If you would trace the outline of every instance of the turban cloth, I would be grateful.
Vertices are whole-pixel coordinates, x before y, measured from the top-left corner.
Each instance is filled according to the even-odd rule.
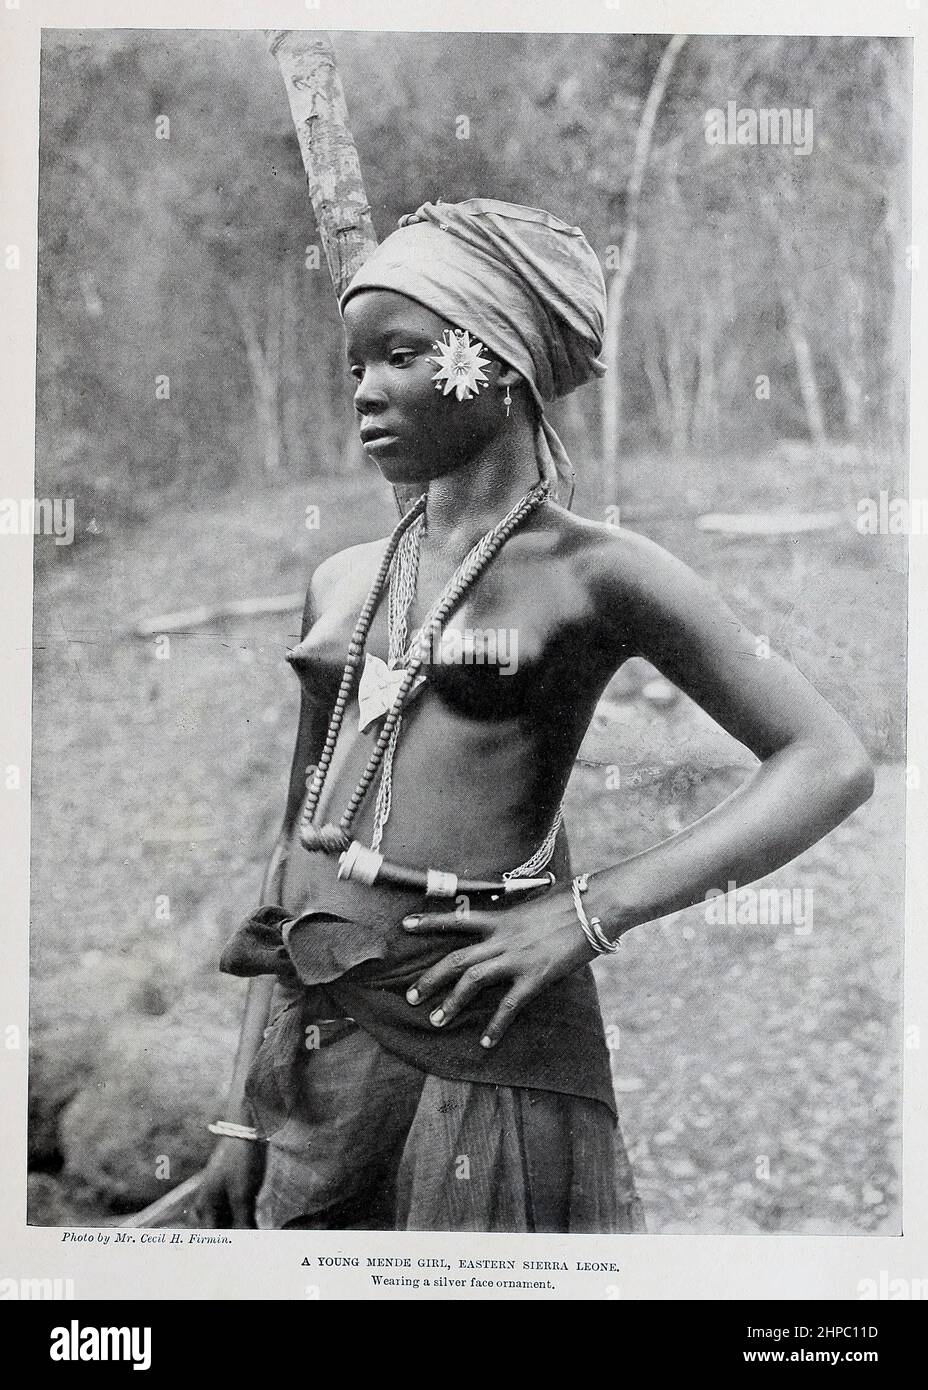
[[[409,297],[475,337],[523,377],[537,405],[536,451],[540,476],[551,482],[555,497],[565,492],[568,507],[573,493],[573,471],[564,447],[545,415],[544,403],[566,395],[606,369],[601,357],[606,308],[605,284],[598,259],[581,231],[542,210],[489,199],[472,199],[456,204],[427,202],[399,220],[398,229],[383,241],[357,271],[338,301],[341,313],[352,296],[365,289],[391,290]]]

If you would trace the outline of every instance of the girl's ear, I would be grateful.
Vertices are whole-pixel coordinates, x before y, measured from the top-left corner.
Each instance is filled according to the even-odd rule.
[[[517,386],[522,384],[523,379],[520,373],[505,363],[501,363],[499,373],[497,377],[497,384],[505,386]]]

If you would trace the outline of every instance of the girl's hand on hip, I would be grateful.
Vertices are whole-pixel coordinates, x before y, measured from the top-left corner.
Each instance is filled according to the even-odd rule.
[[[480,1045],[492,1048],[503,1036],[520,1011],[547,986],[593,960],[597,953],[590,947],[579,924],[570,891],[561,891],[503,910],[469,910],[464,913],[429,913],[403,918],[403,928],[412,935],[471,932],[476,939],[474,944],[452,951],[423,974],[407,992],[406,999],[412,1005],[430,1004],[429,1018],[434,1027],[445,1027],[482,989],[508,983],[509,987],[483,1033]]]

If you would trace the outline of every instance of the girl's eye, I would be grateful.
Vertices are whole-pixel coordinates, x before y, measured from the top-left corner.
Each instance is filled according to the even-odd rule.
[[[418,354],[415,349],[395,349],[390,353],[388,361],[391,366],[402,368],[409,365]],[[364,374],[364,367],[358,364],[349,367],[349,375],[356,381],[360,382]]]

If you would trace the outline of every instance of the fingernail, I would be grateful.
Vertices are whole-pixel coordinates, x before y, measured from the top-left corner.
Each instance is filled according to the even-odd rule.
[[[404,928],[412,928],[418,925],[421,919],[422,914],[412,914],[402,919],[402,924]]]
[[[436,1026],[441,1026],[445,1019],[445,1015],[443,1010],[440,1008],[433,1011],[430,1015],[430,1022]]]
[[[489,1035],[485,1035],[485,1036],[481,1038],[480,1043],[481,1047],[485,1048],[489,1048],[493,1046],[493,1041]]]
[[[414,988],[411,988],[407,991],[406,996],[407,1002],[411,1005],[416,1005],[420,1000],[420,996],[418,990]]]

